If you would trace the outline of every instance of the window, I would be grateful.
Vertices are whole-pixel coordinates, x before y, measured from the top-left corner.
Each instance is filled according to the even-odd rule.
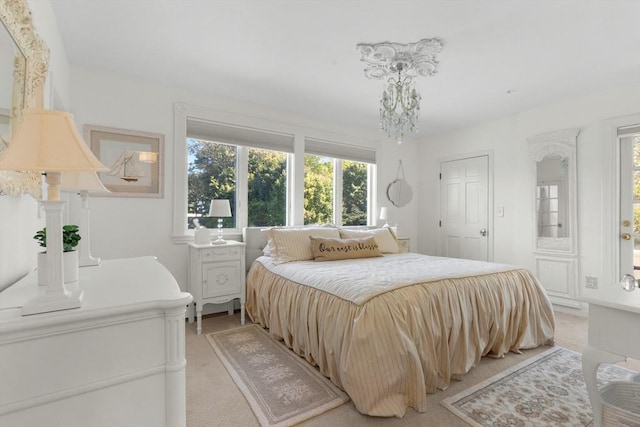
[[[326,157],[305,154],[304,200],[304,224],[318,224],[333,223],[333,193],[334,171],[334,160]]]
[[[249,148],[248,156],[248,226],[275,226],[286,225],[287,197],[286,187],[287,183],[287,154],[270,150]]]
[[[329,158],[316,155],[305,154],[304,224],[340,223],[342,225],[368,225],[368,207],[369,191],[368,174],[370,165],[366,163],[347,160]],[[334,192],[342,194],[340,198],[334,197]],[[334,212],[340,211],[340,221]]]
[[[341,162],[343,167],[342,178],[343,185],[342,208],[342,225],[367,225],[368,221],[367,212],[368,214],[368,189],[369,165],[363,162],[345,160]]]
[[[374,169],[375,152],[371,150],[348,146],[320,140],[308,139],[305,141],[304,214],[304,224],[334,223],[341,225],[366,225],[374,220],[369,221],[372,203],[373,184],[370,179]]]
[[[357,146],[306,138],[303,129],[294,125],[177,103],[174,107],[175,115],[175,141],[186,141],[174,147],[175,165],[173,238],[175,242],[190,241],[194,218],[210,229],[217,228],[217,219],[208,216],[210,202],[214,199],[229,199],[233,217],[223,219],[225,230],[234,237],[246,226],[294,225],[306,223],[332,222],[338,224],[371,224],[375,222],[375,150]],[[295,130],[295,134],[286,132],[290,129]]]
[[[250,226],[275,225],[284,225],[286,221],[286,209],[287,157],[285,153],[265,149],[249,148],[221,143],[188,138],[188,193],[187,214],[188,228],[194,228],[193,220],[197,218],[200,224],[208,228],[217,228],[217,218],[208,217],[210,201],[214,199],[227,199],[232,207],[238,207],[238,191],[240,186],[236,185],[239,167],[239,159],[247,159],[248,170],[246,184],[248,200],[246,213],[248,217],[246,223]],[[223,218],[223,228],[238,228],[238,209],[232,208],[232,218]]]
[[[188,148],[188,181],[187,228],[194,228],[193,220],[197,218],[200,224],[208,228],[217,228],[217,218],[208,217],[211,199],[227,199],[232,207],[236,206],[237,146],[189,138],[187,142]],[[232,209],[232,217],[223,219],[223,228],[236,228],[236,209]]]

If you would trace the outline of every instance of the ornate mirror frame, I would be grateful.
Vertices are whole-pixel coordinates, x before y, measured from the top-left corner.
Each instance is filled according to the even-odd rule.
[[[43,90],[49,63],[49,50],[43,41],[37,34],[33,25],[31,13],[26,0],[1,0],[0,5],[0,20],[24,56],[24,62],[21,58],[14,61],[14,76],[11,115],[10,119],[12,133],[20,123],[23,108],[43,108]],[[42,184],[40,174],[36,172],[24,172],[0,171],[0,195],[15,195],[30,194],[37,198],[41,197]],[[0,154],[4,147],[4,143],[0,142]],[[22,105],[19,104],[22,93]]]
[[[537,135],[528,139],[532,163],[532,186],[534,218],[533,230],[534,252],[539,253],[564,253],[568,255],[577,255],[577,187],[576,148],[579,129],[575,128]],[[567,184],[566,189],[566,219],[569,236],[562,238],[551,238],[539,237],[537,230],[538,220],[537,197],[536,193],[539,180],[537,172],[537,164],[548,156],[557,156],[566,161]]]

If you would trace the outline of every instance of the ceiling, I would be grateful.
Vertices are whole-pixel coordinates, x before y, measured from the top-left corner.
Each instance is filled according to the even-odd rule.
[[[333,122],[378,129],[378,102],[384,81],[366,79],[356,44],[383,42],[412,43],[424,38],[439,37],[444,43],[437,74],[431,77],[420,77],[415,80],[421,99],[420,135],[431,135],[540,106],[562,99],[640,82],[640,0],[472,1],[256,0],[252,1],[174,0],[51,0],[70,63],[104,69],[218,96],[250,102]]]

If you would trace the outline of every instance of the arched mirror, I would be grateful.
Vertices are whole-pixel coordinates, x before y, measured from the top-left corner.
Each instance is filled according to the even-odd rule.
[[[571,254],[576,252],[577,233],[576,172],[576,144],[579,128],[539,135],[529,138],[530,150],[533,161],[534,180],[533,184],[534,204],[534,250],[538,252],[561,252]]]

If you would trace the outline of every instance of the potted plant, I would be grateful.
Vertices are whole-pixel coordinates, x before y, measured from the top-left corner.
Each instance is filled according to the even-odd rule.
[[[70,283],[78,280],[78,252],[74,250],[81,240],[78,225],[64,225],[62,231],[63,255],[63,267],[64,283]],[[41,230],[37,231],[33,237],[41,247],[47,248],[47,242],[46,227]],[[46,251],[38,253],[38,270],[43,272],[46,268]],[[42,282],[46,279],[46,275],[39,275],[39,284],[45,284]]]

